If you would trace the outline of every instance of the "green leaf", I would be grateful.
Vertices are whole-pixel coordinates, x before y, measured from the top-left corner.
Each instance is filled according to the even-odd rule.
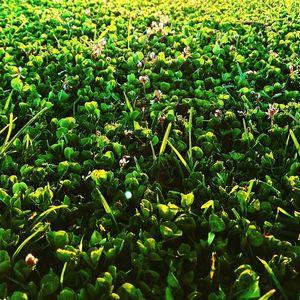
[[[185,194],[181,194],[181,206],[182,206],[187,209],[189,209],[192,205],[194,201],[194,195],[192,191],[191,193]]]
[[[91,175],[92,180],[97,184],[95,185],[100,185],[105,182],[107,181],[108,176],[107,171],[103,170],[105,169],[101,169],[99,170],[94,170],[92,171],[90,177]]]
[[[89,101],[91,102],[86,102],[84,106],[86,107],[84,108],[88,111],[87,112],[91,114],[95,112],[95,111],[98,107],[98,103],[95,101]]]
[[[164,225],[160,225],[160,231],[163,237],[167,238],[172,237],[173,237],[173,233],[174,234],[172,229],[169,227]]]
[[[11,81],[11,87],[15,90],[19,92],[21,92],[23,88],[23,84],[22,80],[18,77],[14,78]]]
[[[71,160],[74,156],[75,155],[75,151],[74,151],[73,147],[66,147],[64,150],[64,155],[67,160]]]
[[[15,291],[9,299],[12,300],[28,300],[28,298],[27,294],[19,291]]]
[[[141,211],[142,211],[142,215],[146,218],[150,217],[150,215],[151,215],[153,211],[153,207],[151,202],[150,201],[146,199],[142,199],[140,203]]]
[[[210,232],[209,231],[207,241],[209,247],[211,245],[215,237],[215,233],[214,232]]]
[[[212,232],[223,232],[225,229],[225,224],[222,218],[219,217],[215,214],[211,214],[209,217],[209,225],[211,229]]]
[[[94,230],[91,236],[89,245],[92,247],[97,246],[95,245],[99,245],[103,238],[102,237],[101,233],[98,231]]]
[[[249,225],[248,229],[246,233],[247,239],[248,237],[249,242],[252,246],[257,247],[261,246],[264,241],[264,238],[261,232],[259,230],[258,231],[254,225]]]
[[[65,117],[67,118],[63,118],[58,121],[59,126],[63,128],[70,129],[74,128],[76,126],[76,122],[75,118],[71,117]]]
[[[77,299],[76,294],[72,289],[67,287],[68,288],[64,288],[60,293],[61,294],[59,294],[57,299],[60,300],[75,300]]]
[[[174,300],[174,298],[172,294],[171,288],[169,287],[167,287],[165,291],[165,299],[168,300]]]
[[[257,257],[263,265],[265,268],[268,274],[271,278],[275,284],[278,289],[281,293],[284,298],[284,299],[288,300],[288,298],[284,290],[276,276],[272,269],[266,261],[262,259],[257,256]]]
[[[208,209],[211,207],[213,211],[214,209],[214,201],[212,200],[208,200],[208,201],[204,203],[201,207],[201,209],[204,209],[204,215]]]
[[[219,46],[221,45],[217,44],[216,44],[213,49],[214,50],[212,50],[215,55],[218,55],[222,53],[223,52],[225,51]]]
[[[169,287],[179,289],[180,291],[181,287],[178,280],[174,274],[174,273],[170,271],[167,276],[167,282]]]
[[[172,220],[175,216],[179,210],[178,206],[177,206],[174,204],[168,203],[168,205],[162,204],[158,204],[157,206],[160,216],[166,220]]]
[[[170,83],[164,82],[160,82],[160,90],[163,92],[168,92],[171,87]]]
[[[259,280],[254,281],[249,287],[240,294],[239,293],[238,299],[252,299],[260,297],[260,291],[259,284]]]
[[[0,276],[5,275],[11,269],[10,258],[8,252],[4,250],[0,250]]]
[[[40,295],[43,296],[48,296],[54,293],[59,287],[59,278],[51,269],[50,272],[48,274],[44,275],[42,279],[41,280],[41,286]]]
[[[128,74],[127,76],[127,80],[129,83],[133,83],[136,79],[135,75],[133,74]]]
[[[9,202],[10,198],[9,194],[6,193],[4,189],[0,188],[0,201],[1,201],[7,206],[9,206],[10,202],[10,200]]]
[[[118,158],[120,158],[122,155],[123,149],[123,145],[119,143],[115,142],[114,141],[113,146],[114,151]]]
[[[101,256],[104,249],[103,245],[102,247],[99,248],[95,250],[91,251],[90,258],[91,256],[91,260],[95,266],[96,266]]]
[[[56,231],[51,231],[47,232],[46,236],[49,243],[55,248],[64,248],[65,245],[69,243],[69,237],[66,231],[60,230]]]
[[[121,299],[128,300],[134,300],[134,299],[138,300],[142,300],[146,299],[144,298],[140,289],[136,288],[133,284],[126,282],[118,289],[118,295],[119,295]]]

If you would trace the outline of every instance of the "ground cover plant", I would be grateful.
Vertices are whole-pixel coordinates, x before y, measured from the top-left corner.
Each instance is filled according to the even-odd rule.
[[[299,277],[300,255],[300,92],[300,44],[299,1],[205,1],[73,0],[2,0],[0,6],[0,295],[0,299],[211,299],[296,299],[300,297]]]

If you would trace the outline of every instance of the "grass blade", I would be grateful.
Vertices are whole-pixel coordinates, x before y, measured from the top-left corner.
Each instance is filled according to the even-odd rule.
[[[157,158],[155,152],[152,141],[150,141],[150,145],[152,154],[153,161],[156,161]]]
[[[22,242],[13,254],[11,259],[12,263],[14,262],[16,257],[18,254],[28,242],[32,239],[37,235],[42,232],[46,231],[49,227],[50,225],[49,223],[45,224],[47,225],[41,226],[33,233]]]
[[[129,51],[130,49],[130,42],[131,38],[130,34],[131,30],[132,17],[130,17],[128,22],[127,31],[127,47]]]
[[[12,90],[9,95],[6,101],[3,111],[3,112],[5,115],[8,110],[9,106],[11,103],[12,98],[13,90]]]
[[[5,153],[12,144],[16,138],[18,138],[27,127],[31,125],[34,121],[48,109],[48,107],[45,107],[40,111],[25,124],[12,138],[9,142],[5,143],[4,144],[0,151],[0,156]]]
[[[276,291],[276,289],[271,289],[271,290],[259,298],[258,300],[268,300]]]
[[[263,265],[265,268],[268,274],[269,275],[276,286],[281,293],[284,298],[284,299],[288,300],[288,298],[285,292],[284,291],[283,287],[281,285],[272,269],[265,260],[261,259],[262,258],[257,257]]]
[[[101,192],[98,188],[96,188],[96,192],[97,192],[102,205],[103,205],[103,207],[106,213],[110,215],[115,226],[118,231],[119,231],[119,228],[117,223],[115,219],[112,211],[106,200]]]
[[[296,221],[298,220],[293,216],[287,212],[287,211],[280,207],[277,207],[277,213],[275,219],[277,221],[279,213],[280,212],[286,216]]]
[[[257,179],[253,179],[249,181],[249,184],[247,193],[245,201],[247,202],[249,198],[254,184],[256,180]]]
[[[131,113],[133,112],[133,108],[125,92],[123,92],[125,98],[125,102],[128,109]]]
[[[64,275],[66,270],[67,264],[67,262],[65,262],[62,269],[60,279],[60,283],[62,289],[63,287],[64,279]]]
[[[189,127],[188,131],[189,135],[189,150],[188,154],[191,167],[193,165],[192,150],[192,125],[193,111],[193,107],[192,107],[189,112]]]
[[[27,22],[27,21],[26,17],[21,24],[12,35],[11,38],[13,38],[22,28],[23,27],[24,27]]]
[[[169,123],[164,136],[161,146],[159,153],[159,155],[163,154],[165,150],[168,140],[168,139],[172,125],[172,123]]]
[[[260,182],[261,184],[266,186],[275,193],[277,193],[275,194],[279,197],[281,196],[281,192],[277,189],[268,183],[261,180],[258,180],[259,184]]]
[[[300,157],[300,145],[293,131],[290,129],[290,131],[289,131],[293,141],[296,149]]]
[[[69,206],[64,204],[62,205],[56,206],[52,206],[48,209],[42,213],[33,221],[32,226],[32,227],[39,221],[40,221],[46,217],[49,213],[58,209],[65,208],[66,208]]]
[[[0,134],[2,134],[9,126],[9,125],[8,123],[5,127],[0,130]],[[13,121],[14,123],[17,119],[17,117],[13,119]]]
[[[99,41],[103,38],[104,38],[104,37],[114,26],[115,21],[111,21],[113,22],[102,32],[98,38],[98,42]]]
[[[168,143],[171,148],[175,153],[185,167],[190,174],[191,172],[191,170],[186,161],[178,151],[170,142],[169,140]]]
[[[136,167],[137,172],[142,173],[142,171],[137,159],[135,155],[134,158],[134,159]]]
[[[284,156],[286,159],[288,145],[289,143],[290,137],[291,135],[289,131],[289,133],[286,141],[285,148]]]
[[[8,128],[8,130],[4,143],[0,152],[1,155],[2,149],[4,149],[8,143],[10,137],[12,132],[13,122],[13,115],[11,112],[10,114]]]

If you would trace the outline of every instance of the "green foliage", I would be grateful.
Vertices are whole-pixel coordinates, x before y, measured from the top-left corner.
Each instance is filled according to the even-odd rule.
[[[300,1],[277,0],[211,1],[145,1],[57,0],[28,1],[2,0],[0,14],[0,299],[210,299],[297,299],[299,291],[300,169],[299,156],[300,118],[299,21]]]

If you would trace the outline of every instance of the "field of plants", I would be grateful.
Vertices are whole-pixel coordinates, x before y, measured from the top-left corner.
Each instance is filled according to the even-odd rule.
[[[188,300],[197,299],[221,300],[230,299],[300,299],[300,21],[300,2],[289,0],[148,1],[136,0],[2,0],[0,6],[0,299],[55,299],[64,300],[115,299]]]

